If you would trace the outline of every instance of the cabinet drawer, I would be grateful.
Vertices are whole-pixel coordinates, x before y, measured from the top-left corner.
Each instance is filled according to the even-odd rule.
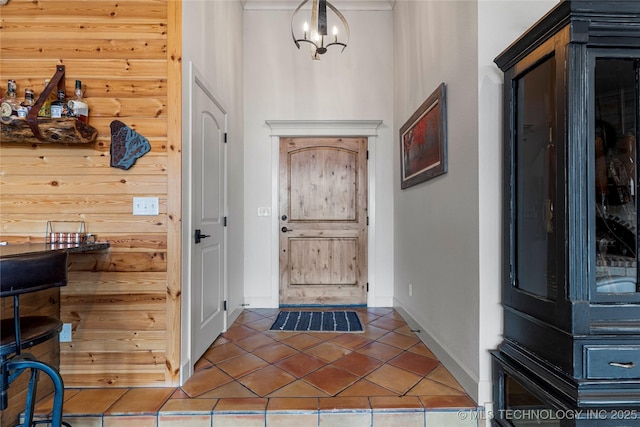
[[[587,378],[595,379],[640,378],[640,345],[631,346],[627,345],[614,346],[608,345],[589,345],[584,347],[584,358],[586,366],[586,372]]]

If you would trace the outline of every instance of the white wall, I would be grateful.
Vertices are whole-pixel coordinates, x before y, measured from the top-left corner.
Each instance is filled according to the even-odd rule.
[[[370,212],[376,226],[376,245],[368,261],[374,272],[369,276],[371,292],[376,295],[370,305],[391,305],[393,292],[393,211],[391,202],[393,195],[393,113],[392,12],[342,10],[351,28],[350,44],[344,52],[330,51],[319,61],[312,61],[308,49],[298,50],[292,42],[290,30],[291,10],[248,10],[244,11],[244,76],[245,98],[244,102],[245,136],[244,170],[245,230],[244,252],[245,272],[245,301],[251,307],[274,307],[278,306],[277,269],[278,242],[273,219],[280,215],[273,201],[277,199],[277,185],[274,166],[277,162],[267,120],[382,120],[375,143],[373,195],[376,202],[374,212]],[[257,207],[272,207],[272,217],[257,217]]]
[[[227,128],[229,137],[227,146],[228,176],[228,207],[229,225],[227,229],[228,279],[228,294],[226,295],[231,316],[237,315],[240,311],[243,300],[243,255],[244,231],[243,214],[244,210],[243,183],[244,176],[243,93],[242,71],[243,67],[242,42],[243,13],[241,3],[236,0],[225,1],[183,0],[183,156],[187,156],[191,147],[187,146],[188,116],[189,63],[192,62],[205,77],[206,82],[219,102],[223,104],[228,113],[228,121]],[[189,312],[183,308],[182,313],[183,336],[181,360],[184,366],[188,352],[188,333],[185,328],[189,323]],[[188,283],[183,283],[182,298],[186,304],[190,297]],[[190,243],[191,233],[186,234],[186,244]]]
[[[395,186],[395,273],[394,296],[398,305],[416,320],[437,354],[471,395],[481,404],[491,400],[491,371],[489,351],[500,343],[502,330],[502,310],[500,304],[501,245],[502,139],[502,74],[492,62],[497,55],[554,5],[556,1],[500,1],[490,0],[444,1],[397,1],[394,12],[394,82],[395,141],[398,141],[397,130],[441,81],[447,83],[447,96],[449,173],[404,191]],[[413,284],[414,296],[408,296],[408,283]],[[400,149],[396,149],[393,157],[398,158]]]
[[[502,217],[501,213],[502,199],[502,106],[503,74],[493,62],[494,58],[556,4],[557,0],[502,1],[490,0],[480,0],[478,6],[478,87],[479,109],[479,138],[478,142],[479,164],[478,188],[479,194],[479,285],[481,290],[478,301],[480,310],[479,317],[479,404],[491,401],[491,369],[489,349],[495,349],[501,340],[502,326],[501,292],[502,248]]]
[[[446,355],[454,361],[447,366],[470,393],[478,376],[479,315],[478,192],[478,102],[476,74],[477,66],[477,5],[475,1],[398,1],[394,8],[395,118],[395,146],[399,145],[397,131],[442,81],[446,84],[448,148],[448,170],[446,174],[404,190],[399,188],[399,147],[394,148],[395,265],[394,296],[398,305],[405,309],[419,324],[421,329],[433,340],[432,346],[439,348],[439,358],[444,359]],[[408,285],[413,284],[413,296],[409,296]]]

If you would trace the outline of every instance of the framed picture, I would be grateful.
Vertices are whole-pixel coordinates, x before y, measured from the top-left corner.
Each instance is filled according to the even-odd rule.
[[[401,189],[407,188],[447,172],[446,110],[445,95],[445,85],[443,82],[427,99],[400,129]]]

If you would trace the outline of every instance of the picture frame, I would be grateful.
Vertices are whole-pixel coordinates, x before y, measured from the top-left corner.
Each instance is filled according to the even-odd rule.
[[[437,89],[430,95],[400,129],[400,136],[401,188],[405,189],[443,174],[447,173],[447,140],[445,83],[441,83]]]

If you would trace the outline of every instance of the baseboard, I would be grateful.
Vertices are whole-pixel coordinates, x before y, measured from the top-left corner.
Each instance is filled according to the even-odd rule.
[[[394,302],[394,298],[389,296],[385,297],[378,297],[372,298],[369,302],[369,307],[392,307]]]
[[[250,297],[245,299],[244,308],[279,308],[279,304],[275,302],[270,298],[262,298]],[[369,307],[392,307],[394,304],[394,298],[386,296],[384,297],[369,298],[367,305]]]
[[[180,386],[184,385],[184,384],[193,373],[194,372],[190,372],[189,365],[190,367],[190,358],[187,357],[182,361],[180,369],[180,375],[179,384]]]
[[[226,324],[225,331],[232,325],[242,312],[243,311],[245,307],[241,306],[237,306],[237,307],[227,314]]]
[[[272,297],[245,297],[244,302],[244,307],[249,309],[254,308],[278,308],[278,304],[276,300],[275,303]]]
[[[343,309],[350,308],[364,308],[368,307],[364,304],[328,304],[330,305],[322,304],[280,304],[279,308],[300,308],[298,309],[307,308],[324,308],[328,309],[339,308]]]
[[[420,339],[434,354],[438,359],[456,379],[474,401],[478,401],[479,379],[469,373],[445,347],[432,336],[424,326],[419,324],[401,305],[399,301],[395,300],[394,308],[403,318],[412,329],[417,330],[416,334]]]

